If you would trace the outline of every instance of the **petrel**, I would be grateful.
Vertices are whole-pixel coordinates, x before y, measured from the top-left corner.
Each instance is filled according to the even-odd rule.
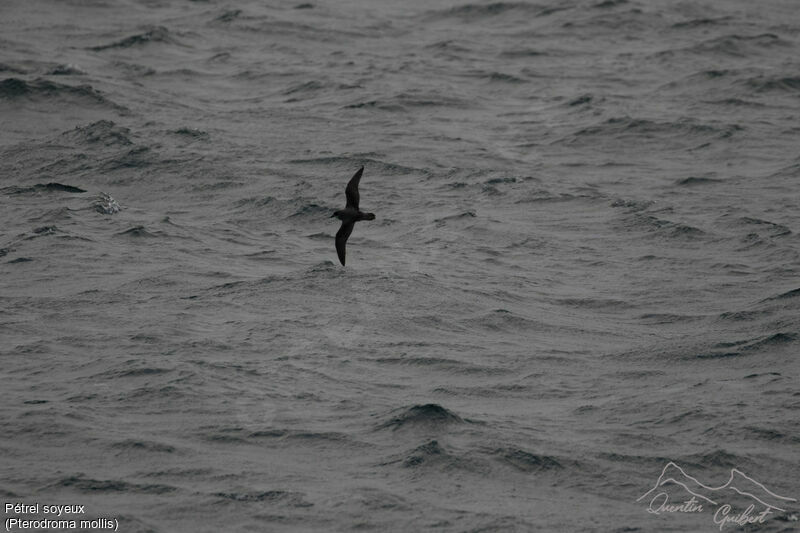
[[[364,169],[363,165],[354,175],[348,183],[345,190],[346,198],[346,205],[345,209],[334,212],[331,218],[335,217],[342,221],[341,226],[336,235],[335,242],[337,254],[340,261],[343,266],[345,265],[345,248],[346,242],[353,230],[355,222],[363,220],[374,220],[376,216],[372,213],[365,213],[359,210],[359,195],[358,186]]]

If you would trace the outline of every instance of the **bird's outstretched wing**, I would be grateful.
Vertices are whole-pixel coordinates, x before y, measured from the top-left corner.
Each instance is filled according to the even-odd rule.
[[[359,208],[359,194],[358,187],[364,169],[363,165],[355,174],[347,184],[345,192],[346,196],[346,208],[352,208],[358,210]]]
[[[346,242],[353,230],[355,223],[356,222],[353,221],[349,222],[343,222],[336,235],[335,242],[338,257],[342,265],[345,266],[345,248]]]

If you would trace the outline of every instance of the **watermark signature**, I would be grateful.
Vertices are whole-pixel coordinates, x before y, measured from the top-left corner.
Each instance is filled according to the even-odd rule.
[[[646,503],[646,512],[657,515],[675,513],[713,513],[713,521],[721,531],[727,526],[743,526],[751,524],[762,524],[779,513],[787,513],[791,503],[797,503],[796,499],[780,495],[771,491],[764,485],[737,469],[731,469],[729,479],[722,486],[714,487],[702,483],[673,462],[669,462],[664,468],[653,488],[639,497],[636,501]],[[798,519],[796,514],[789,513],[783,519],[794,521]]]

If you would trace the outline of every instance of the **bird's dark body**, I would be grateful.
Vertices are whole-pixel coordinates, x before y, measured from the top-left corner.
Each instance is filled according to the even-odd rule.
[[[375,218],[374,213],[365,213],[361,211],[354,209],[345,209],[334,212],[333,216],[346,223],[355,222],[363,220],[374,220]]]
[[[336,211],[331,215],[342,221],[342,224],[336,235],[335,239],[337,254],[342,265],[345,266],[345,248],[346,242],[352,232],[355,222],[365,220],[374,220],[376,216],[372,213],[366,213],[359,210],[359,198],[358,186],[364,169],[362,166],[349,181],[345,191],[347,200],[345,209]]]

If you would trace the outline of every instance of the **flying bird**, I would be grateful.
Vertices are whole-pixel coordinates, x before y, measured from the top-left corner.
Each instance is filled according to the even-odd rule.
[[[365,213],[359,210],[359,195],[358,186],[363,173],[364,167],[362,166],[349,181],[345,189],[346,199],[346,205],[345,209],[334,212],[331,218],[335,217],[342,221],[341,226],[336,235],[335,244],[338,257],[342,265],[345,266],[345,245],[354,228],[355,222],[363,220],[374,220],[376,216],[372,213]]]

